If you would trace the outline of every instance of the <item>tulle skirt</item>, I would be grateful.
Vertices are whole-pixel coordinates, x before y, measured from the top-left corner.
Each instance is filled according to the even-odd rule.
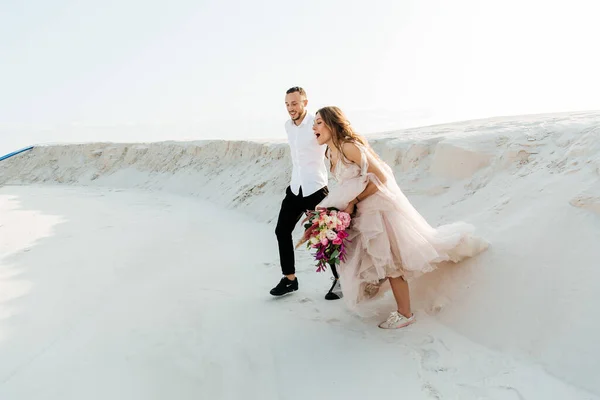
[[[346,261],[339,266],[340,282],[346,303],[353,308],[361,303],[378,298],[391,288],[386,278],[403,277],[408,281],[437,268],[440,263],[448,261],[457,262],[477,254],[486,249],[488,245],[485,241],[472,235],[475,227],[462,221],[433,228],[410,206],[403,208],[393,199],[381,192],[377,192],[359,203],[349,231]]]

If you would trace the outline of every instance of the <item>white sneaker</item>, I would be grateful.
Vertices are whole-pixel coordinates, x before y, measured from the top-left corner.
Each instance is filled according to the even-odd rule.
[[[379,327],[383,329],[397,329],[405,327],[415,322],[416,321],[414,312],[410,318],[407,318],[401,314],[397,311],[393,311],[390,315],[387,320],[379,324]]]

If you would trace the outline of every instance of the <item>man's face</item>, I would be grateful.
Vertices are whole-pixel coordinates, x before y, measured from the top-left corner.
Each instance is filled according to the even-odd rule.
[[[286,95],[285,100],[287,110],[292,120],[296,121],[301,118],[304,114],[305,108],[307,104],[307,99],[298,92],[294,92]]]

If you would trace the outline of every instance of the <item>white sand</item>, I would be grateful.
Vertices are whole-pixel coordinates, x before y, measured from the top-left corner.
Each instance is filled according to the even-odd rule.
[[[600,240],[600,112],[561,115],[508,118],[418,129],[374,137],[375,148],[394,166],[400,185],[432,224],[462,219],[475,224],[492,247],[480,257],[422,278],[412,286],[419,323],[401,332],[377,330],[378,318],[363,320],[348,313],[341,302],[326,302],[322,297],[329,284],[329,273],[316,275],[309,253],[299,252],[300,292],[282,299],[270,299],[268,291],[280,275],[272,224],[290,171],[285,144],[246,142],[101,144],[43,147],[0,164],[0,236],[0,399],[81,399],[244,398],[261,399],[356,398],[467,399],[600,399],[600,356],[598,316]],[[380,318],[394,307],[390,297],[381,302]]]

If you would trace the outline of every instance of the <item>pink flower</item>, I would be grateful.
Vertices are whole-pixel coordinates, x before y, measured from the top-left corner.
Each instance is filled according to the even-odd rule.
[[[329,242],[327,238],[325,238],[321,240],[321,245],[326,246],[327,246]]]
[[[348,237],[349,235],[346,231],[342,230],[338,232],[337,237],[338,239],[342,240]]]
[[[335,245],[341,245],[343,241],[339,236],[331,242]]]
[[[349,214],[344,212],[340,212],[338,215],[338,217],[341,223],[344,227],[344,229],[348,227],[350,224],[351,218]]]

